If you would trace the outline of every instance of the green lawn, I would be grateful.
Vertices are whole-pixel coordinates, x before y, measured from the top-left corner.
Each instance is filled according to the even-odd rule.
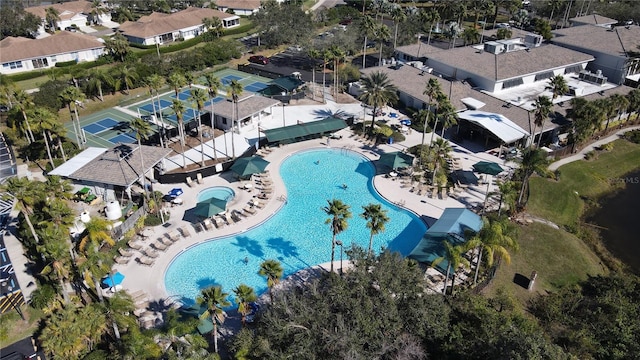
[[[497,289],[502,288],[517,297],[523,305],[534,295],[554,291],[563,286],[573,284],[578,281],[586,279],[588,275],[603,274],[605,270],[597,257],[584,242],[573,235],[562,230],[557,230],[542,223],[535,223],[521,226],[518,239],[520,247],[519,252],[512,252],[510,265],[502,264],[498,270],[494,279],[484,292],[491,296]],[[538,274],[534,291],[530,291],[514,283],[514,275],[520,274],[528,278],[531,274],[535,270]]]
[[[0,337],[0,348],[5,347],[33,334],[37,330],[40,320],[43,316],[42,311],[33,309],[33,308],[27,305],[22,305],[21,308],[26,320],[22,320],[15,310],[12,310],[0,315],[0,326],[4,327],[8,330],[6,333],[6,337]]]
[[[559,167],[560,175],[559,181],[539,178],[531,178],[531,191],[527,209],[530,213],[552,221],[560,225],[574,224],[582,214],[585,207],[584,197],[591,199],[595,199],[616,189],[618,183],[614,180],[637,169],[640,165],[640,145],[623,140],[616,140],[612,151],[599,153],[597,159],[588,161],[578,161]]]

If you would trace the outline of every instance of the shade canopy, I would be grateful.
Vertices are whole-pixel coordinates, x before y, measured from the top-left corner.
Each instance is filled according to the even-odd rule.
[[[109,275],[105,278],[102,281],[103,284],[109,287],[113,287],[121,284],[125,277],[122,273],[118,272],[114,273],[116,274]]]
[[[183,190],[180,188],[173,188],[172,190],[168,192],[168,195],[172,197],[176,197],[181,195],[183,194]]]
[[[203,218],[207,218],[225,211],[227,202],[225,199],[216,198],[215,196],[211,198],[203,201],[196,204],[196,206],[194,209],[194,214]]]
[[[487,130],[493,134],[503,142],[507,144],[513,143],[529,136],[529,133],[513,122],[501,114],[475,110],[468,110],[457,113],[459,118],[475,124]]]
[[[504,171],[504,169],[498,164],[494,162],[482,161],[479,162],[473,165],[473,169],[478,172],[480,173],[487,174],[494,176]]]
[[[381,155],[378,161],[380,164],[385,165],[393,169],[401,167],[407,167],[412,166],[414,157],[408,154],[401,152],[393,152],[391,153],[385,153]]]
[[[477,176],[476,176],[474,172],[467,170],[456,170],[454,171],[453,172],[453,176],[463,184],[472,184],[477,185],[479,180]]]
[[[269,162],[258,156],[252,156],[250,157],[245,157],[237,159],[234,163],[230,168],[230,169],[241,177],[243,177],[257,173],[265,172],[264,171]]]

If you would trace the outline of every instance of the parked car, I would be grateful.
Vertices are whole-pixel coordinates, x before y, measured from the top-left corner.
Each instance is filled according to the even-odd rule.
[[[269,63],[269,58],[266,57],[262,55],[254,55],[249,58],[249,62],[258,64],[262,64],[265,65]]]

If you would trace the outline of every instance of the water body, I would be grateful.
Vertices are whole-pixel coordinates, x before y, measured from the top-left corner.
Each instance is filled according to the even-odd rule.
[[[604,243],[611,253],[629,266],[631,270],[637,274],[640,274],[640,237],[637,232],[640,228],[639,216],[640,204],[640,171],[637,171],[617,180],[625,183],[625,188],[610,196],[600,200],[601,207],[587,218],[588,222],[594,223],[604,228],[600,230]]]

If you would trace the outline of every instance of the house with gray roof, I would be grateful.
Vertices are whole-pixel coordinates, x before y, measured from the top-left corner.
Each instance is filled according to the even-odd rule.
[[[0,41],[0,74],[10,74],[54,67],[56,63],[72,61],[80,62],[95,61],[103,54],[105,45],[95,37],[79,33],[64,31],[51,36],[39,39],[32,39],[21,37],[7,37]]]
[[[553,31],[554,37],[552,41],[555,45],[588,54],[595,59],[588,64],[587,69],[595,73],[599,72],[611,82],[620,85],[628,81],[631,86],[637,86],[640,79],[640,26],[632,25],[610,28],[591,25],[571,27]]]
[[[232,120],[237,119],[235,124],[238,129],[242,128],[253,127],[257,129],[260,122],[271,118],[274,110],[274,106],[278,106],[281,101],[265,97],[252,92],[245,91],[238,96],[237,111],[237,117],[233,101],[229,98],[214,104],[213,109],[214,116],[213,123],[215,128],[221,129],[226,131],[232,128]]]
[[[258,12],[261,7],[261,0],[216,0],[215,5],[217,9],[223,12],[228,12],[230,9],[235,15],[244,16],[249,16],[254,14]]]
[[[215,9],[190,7],[186,9],[172,14],[158,13],[154,12],[148,16],[144,16],[136,21],[128,21],[122,24],[118,30],[132,43],[147,45],[163,44],[172,42],[178,40],[187,40],[195,37],[207,31],[203,19],[208,18],[218,18],[222,23],[222,27],[225,29],[239,26],[239,16],[232,14],[228,14]]]

